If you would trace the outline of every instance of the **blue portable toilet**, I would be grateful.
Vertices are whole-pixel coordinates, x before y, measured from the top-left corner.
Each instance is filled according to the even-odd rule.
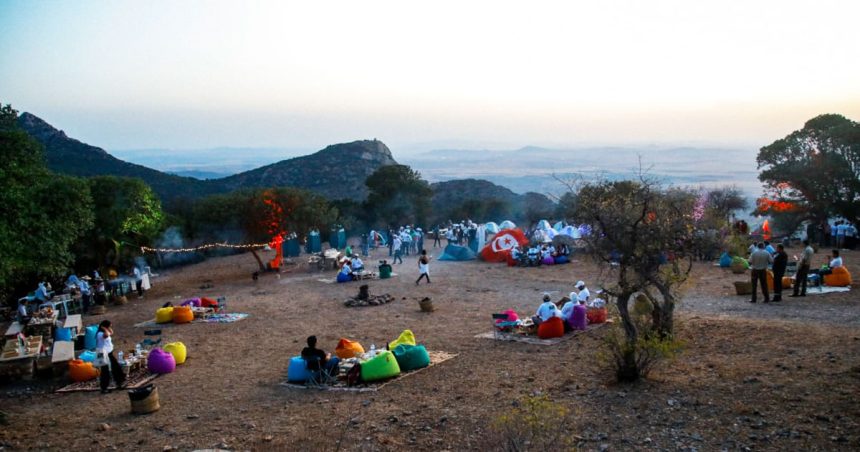
[[[300,254],[300,248],[298,238],[292,235],[283,245],[283,254],[288,257],[298,257]]]
[[[317,253],[321,252],[321,241],[319,231],[313,230],[309,232],[306,247],[306,253]]]
[[[340,228],[336,233],[338,245],[339,245],[338,248],[346,248],[347,244],[346,233],[344,229]]]

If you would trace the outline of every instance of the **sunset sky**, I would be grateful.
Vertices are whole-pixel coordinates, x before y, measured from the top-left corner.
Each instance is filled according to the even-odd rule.
[[[377,137],[401,152],[449,146],[507,148],[529,145],[574,146],[587,144],[700,143],[759,147],[785,135],[819,113],[839,113],[860,121],[860,1],[678,1],[498,2],[406,2],[402,1],[342,2],[56,2],[0,1],[0,101],[40,116],[77,139],[109,149],[169,148],[186,149],[225,146],[281,147],[314,150],[331,143]]]

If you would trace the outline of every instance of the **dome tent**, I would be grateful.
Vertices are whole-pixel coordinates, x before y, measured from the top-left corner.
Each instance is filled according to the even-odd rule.
[[[500,230],[512,229],[516,229],[516,224],[509,220],[504,220],[499,226]]]
[[[494,234],[499,233],[500,229],[499,225],[494,222],[489,222],[484,225],[486,232],[490,234]]]
[[[451,244],[448,244],[445,248],[442,255],[437,259],[441,261],[460,261],[475,260],[477,255],[468,247]]]
[[[537,224],[536,228],[540,230],[548,230],[552,229],[552,228],[550,224],[547,220],[540,220]]]

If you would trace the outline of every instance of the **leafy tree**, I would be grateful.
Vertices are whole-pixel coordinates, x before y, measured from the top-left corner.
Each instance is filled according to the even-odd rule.
[[[746,210],[748,207],[748,203],[741,190],[736,186],[729,186],[725,187],[720,187],[712,189],[706,192],[704,206],[707,214],[716,220],[728,221],[734,212]]]
[[[385,226],[395,224],[425,224],[428,219],[432,194],[432,190],[427,182],[423,180],[418,172],[405,165],[388,165],[380,168],[368,177],[365,183],[369,190],[369,194],[366,203],[366,210],[371,219],[370,223],[376,226]]]
[[[523,202],[524,207],[523,212],[524,218],[528,224],[534,224],[541,220],[551,218],[555,210],[555,205],[546,197],[538,193],[530,192],[524,193]]]
[[[512,214],[511,204],[503,200],[494,198],[486,199],[481,199],[473,198],[464,201],[458,205],[447,209],[442,212],[434,212],[434,223],[442,223],[449,219],[470,219],[478,223],[493,221],[498,221],[503,218],[510,218]]]
[[[88,186],[84,181],[72,177],[55,175],[49,172],[44,162],[41,146],[24,132],[17,129],[16,124],[17,112],[7,105],[0,108],[0,174],[0,243],[0,295],[6,296],[23,290],[37,278],[48,277],[62,277],[74,259],[70,247],[93,223],[92,207]]]
[[[672,340],[674,309],[680,295],[680,287],[686,280],[692,267],[696,240],[694,210],[698,197],[695,192],[678,189],[664,189],[652,181],[642,178],[637,181],[602,181],[582,184],[576,195],[576,210],[565,214],[576,223],[586,225],[592,230],[584,238],[588,252],[599,263],[606,266],[618,266],[613,278],[604,288],[609,295],[615,298],[624,334],[618,357],[617,377],[621,380],[637,380],[645,371],[642,358],[654,352],[652,337],[659,343]],[[635,293],[643,293],[650,301],[650,325],[646,328],[637,325],[629,312],[629,302]]]
[[[839,215],[857,224],[860,220],[860,151],[860,124],[837,114],[824,114],[816,117],[806,122],[803,128],[760,149],[757,159],[758,167],[761,171],[759,178],[765,185],[764,199],[759,202],[757,212],[762,214],[781,213],[792,213],[811,220],[821,221],[832,215]]]

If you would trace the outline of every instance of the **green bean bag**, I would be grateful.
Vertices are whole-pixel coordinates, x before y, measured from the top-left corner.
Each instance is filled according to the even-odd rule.
[[[394,355],[389,351],[383,351],[375,357],[361,363],[361,379],[366,382],[380,380],[390,378],[400,374],[400,368]]]
[[[402,372],[415,370],[429,366],[430,362],[430,357],[424,345],[416,345],[400,344],[392,351]]]

